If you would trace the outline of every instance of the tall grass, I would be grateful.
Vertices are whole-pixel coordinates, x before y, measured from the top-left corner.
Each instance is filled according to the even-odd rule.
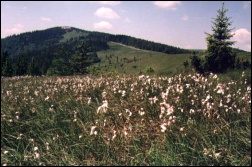
[[[1,79],[1,165],[8,165],[239,165],[246,166],[251,164],[251,85],[246,81],[247,72],[242,72],[239,80],[221,80],[216,74],[205,77],[198,74],[185,74],[172,77],[159,77],[143,75],[137,76],[126,76],[95,77],[91,76],[41,77],[14,77]]]

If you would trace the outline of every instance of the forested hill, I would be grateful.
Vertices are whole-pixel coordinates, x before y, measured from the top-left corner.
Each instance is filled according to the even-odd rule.
[[[65,27],[55,27],[44,30],[39,30],[23,33],[22,34],[9,36],[1,40],[1,75],[5,76],[28,75],[50,74],[69,75],[79,73],[85,73],[85,68],[91,64],[99,62],[100,60],[96,52],[109,49],[108,42],[116,42],[142,49],[161,52],[169,54],[189,53],[190,51],[171,46],[166,45],[128,36],[124,35],[116,35],[105,33],[82,30],[77,28],[64,26]]]
[[[38,51],[39,50],[50,49],[50,47],[57,45],[62,45],[73,46],[77,43],[81,41],[86,41],[91,45],[90,51],[96,51],[105,49],[109,49],[108,48],[107,42],[111,41],[116,42],[135,47],[141,49],[156,51],[165,53],[169,54],[184,53],[188,53],[188,50],[177,48],[179,47],[170,46],[141,39],[124,35],[115,35],[106,33],[87,31],[72,27],[55,27],[50,29],[29,32],[18,35],[13,35],[3,39],[1,39],[1,51],[7,51],[12,57],[16,57],[19,54],[30,52],[34,50]]]

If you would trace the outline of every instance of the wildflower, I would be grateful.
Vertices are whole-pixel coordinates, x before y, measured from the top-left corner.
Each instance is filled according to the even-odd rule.
[[[34,92],[35,96],[38,96],[39,91],[35,90]]]
[[[156,103],[156,102],[158,99],[156,96],[152,98],[149,98],[149,100],[151,104]]]
[[[215,158],[219,158],[220,157],[222,152],[218,152],[220,153],[216,153],[214,154]]]
[[[102,113],[106,113],[108,108],[108,101],[106,100],[104,100],[102,105],[98,107],[97,112],[97,113],[102,112]]]
[[[73,121],[73,122],[77,122],[77,121],[76,117]]]
[[[97,134],[97,131],[95,131],[96,126],[92,126],[91,129],[90,135],[96,134],[95,135]]]
[[[180,132],[183,132],[184,131],[184,127],[181,127],[180,130]]]
[[[243,70],[242,75],[243,78],[245,76],[245,72]]]
[[[144,79],[146,77],[144,75],[140,75],[139,78],[139,80]]]
[[[34,142],[34,139],[32,138],[30,138],[29,141]]]
[[[249,86],[247,86],[247,90],[248,92],[251,91],[251,87]]]
[[[224,92],[224,89],[223,88],[219,88],[217,92],[218,94],[222,94],[223,96]]]
[[[194,109],[190,109],[190,112],[189,113],[191,114],[195,112],[195,110]]]
[[[162,124],[160,125],[161,129],[161,132],[165,132],[167,128],[166,127],[165,125],[167,124]]]
[[[50,143],[46,142],[46,150],[49,150],[50,149],[49,144]]]
[[[38,149],[38,147],[34,147],[34,149],[32,150],[37,151]]]
[[[8,96],[12,94],[12,91],[6,91],[7,95]]]
[[[205,147],[203,151],[205,156],[206,154],[207,156],[208,152],[207,147],[206,149]]]
[[[129,113],[128,117],[129,115],[129,118],[132,114],[130,110],[128,109],[126,109],[126,113]]]
[[[46,166],[45,163],[46,162],[39,162],[39,166]]]
[[[54,107],[55,109],[54,105],[51,105],[49,109],[49,111],[54,111]]]
[[[17,138],[19,141],[23,135],[23,134],[20,133],[18,137]]]
[[[88,97],[88,103],[87,101],[88,105],[91,103],[91,97]]]
[[[77,113],[78,112],[74,111],[74,118],[77,118]]]
[[[116,132],[117,131],[113,130],[114,136],[113,134],[112,139],[113,141],[116,136]]]
[[[138,111],[139,115],[141,115],[141,116],[145,114],[145,111],[144,113],[143,108],[140,108],[142,109]]]
[[[79,135],[79,139],[83,137],[83,135]]]
[[[45,99],[45,101],[49,100],[49,96],[48,95]]]
[[[53,137],[53,140],[55,140],[59,138],[59,135],[57,133],[56,137]]]
[[[126,91],[124,90],[120,91],[122,90],[119,90],[119,93],[122,93],[122,97],[124,97],[126,95]]]
[[[5,150],[3,153],[4,154],[6,154],[10,151]]]
[[[35,152],[35,159],[38,159],[40,156],[41,155],[37,152]]]

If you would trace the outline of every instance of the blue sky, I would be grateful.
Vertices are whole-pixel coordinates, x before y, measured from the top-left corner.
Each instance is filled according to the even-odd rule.
[[[234,28],[235,36],[231,39],[237,41],[234,46],[251,52],[251,1],[93,1],[13,1],[1,1],[1,38],[14,34],[36,30],[41,30],[57,26],[69,26],[91,31],[97,31],[115,34],[122,34],[170,45],[182,48],[195,49],[207,49],[206,36],[205,32],[212,34],[212,21],[217,15],[217,10],[221,8],[223,2],[228,10],[226,14],[232,22],[230,28]]]

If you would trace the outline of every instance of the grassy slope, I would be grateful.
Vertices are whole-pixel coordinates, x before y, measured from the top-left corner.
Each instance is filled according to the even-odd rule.
[[[157,52],[142,50],[116,43],[112,42],[109,42],[110,49],[103,51],[97,52],[98,56],[101,58],[101,62],[94,66],[97,67],[101,70],[99,71],[115,73],[138,74],[141,72],[146,73],[146,69],[150,68],[154,69],[154,74],[175,74],[184,69],[183,62],[189,59],[190,54],[166,54]],[[136,61],[133,60],[135,56]],[[118,55],[118,61],[116,60]],[[106,58],[106,54],[108,58]]]
[[[91,68],[95,67],[100,73],[104,73],[123,74],[123,73],[137,75],[141,73],[146,73],[146,70],[150,67],[155,70],[153,74],[160,75],[165,74],[171,76],[185,71],[184,67],[183,62],[187,60],[190,62],[190,57],[189,59],[190,54],[166,54],[158,52],[150,51],[143,50],[113,42],[109,42],[110,49],[103,51],[96,52],[101,59],[101,62],[94,65]],[[251,61],[251,52],[247,52],[243,53],[239,53],[238,56],[244,59]],[[136,61],[133,60],[135,56]],[[118,55],[118,61],[116,60]]]

